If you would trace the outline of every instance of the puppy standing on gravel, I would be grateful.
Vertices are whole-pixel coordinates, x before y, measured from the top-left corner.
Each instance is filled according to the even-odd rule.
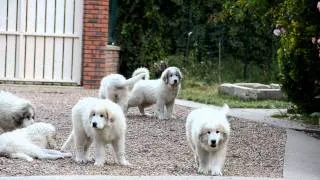
[[[162,120],[163,119],[168,119],[172,117],[172,110],[173,112],[175,98],[176,98],[180,89],[180,85],[182,78],[182,74],[178,67],[168,67],[161,75],[160,79],[152,80],[142,80],[136,83],[133,88],[130,94],[128,104],[128,108],[138,106],[140,112],[143,116],[145,113],[144,108],[154,104],[156,104],[156,113],[158,118]]]
[[[9,131],[11,131],[18,128],[22,128],[34,123],[34,117],[35,113],[33,105],[28,101],[22,98],[16,96],[11,93],[2,91],[0,91],[0,127],[4,132]]]
[[[72,120],[73,128],[71,133],[69,137],[62,147],[62,150],[68,146],[73,139],[75,146],[76,157],[75,160],[80,163],[88,162],[88,150],[93,141],[95,145],[95,155],[96,157],[94,165],[101,166],[105,163],[105,145],[111,143],[116,154],[117,159],[121,165],[129,165],[129,162],[125,158],[125,145],[126,123],[125,117],[122,110],[120,106],[107,99],[106,100],[95,98],[90,97],[80,100],[72,109]]]
[[[210,171],[212,175],[222,175],[222,170],[225,161],[228,141],[230,134],[230,126],[226,115],[229,110],[229,106],[225,105],[219,110],[211,108],[202,108],[194,110],[188,115],[186,123],[186,134],[189,145],[194,153],[195,160],[199,167],[198,172],[206,174]]]
[[[101,80],[101,82],[99,90],[99,97],[103,99],[109,99],[116,103],[120,105],[123,110],[127,110],[127,104],[128,100],[129,88],[131,86],[138,81],[144,78],[145,78],[146,74],[144,73],[140,73],[127,80],[123,75],[117,74],[111,74],[105,77]]]
[[[63,153],[59,151],[53,150],[56,146],[56,131],[54,126],[50,124],[46,123],[38,122],[40,123],[35,123],[31,125],[24,128],[14,130],[14,131],[4,133],[0,135],[0,155],[7,155],[12,158],[23,159],[29,161],[33,161],[33,158],[46,159],[55,159],[67,157],[71,157],[71,153]]]

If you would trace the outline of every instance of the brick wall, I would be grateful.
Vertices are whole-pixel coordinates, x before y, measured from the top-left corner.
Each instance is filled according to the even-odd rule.
[[[100,84],[101,79],[106,75],[112,73],[117,72],[118,68],[119,56],[119,48],[111,49],[107,47],[108,38],[109,0],[84,0],[83,31],[83,55],[82,84],[84,88],[98,88]]]

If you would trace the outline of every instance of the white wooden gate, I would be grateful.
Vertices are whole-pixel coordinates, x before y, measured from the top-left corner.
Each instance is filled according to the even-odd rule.
[[[81,56],[82,36],[83,0],[0,0],[0,80],[21,81],[59,82],[75,83],[80,84],[81,76]]]

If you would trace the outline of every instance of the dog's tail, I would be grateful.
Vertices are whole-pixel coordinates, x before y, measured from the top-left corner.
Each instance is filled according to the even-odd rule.
[[[61,148],[61,150],[65,150],[70,144],[72,140],[73,141],[74,132],[73,129],[68,138]]]
[[[134,77],[140,74],[145,74],[144,79],[145,80],[151,79],[150,78],[150,73],[148,69],[144,67],[139,67],[141,68],[138,68],[133,72],[132,77]]]
[[[143,73],[141,74],[137,74],[139,75],[130,78],[124,81],[120,86],[120,87],[131,86],[132,86],[137,82],[145,77],[145,74]]]

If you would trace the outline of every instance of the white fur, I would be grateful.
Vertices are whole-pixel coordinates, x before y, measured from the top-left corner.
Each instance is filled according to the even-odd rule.
[[[186,123],[186,134],[188,143],[194,154],[195,160],[199,166],[198,171],[200,173],[208,174],[210,170],[212,175],[222,175],[222,170],[225,161],[228,141],[230,134],[230,125],[227,119],[226,115],[229,109],[228,105],[224,105],[224,107],[220,109],[206,108],[202,108],[194,110],[188,115]]]
[[[105,145],[111,143],[115,152],[118,160],[121,165],[129,165],[129,163],[125,157],[125,144],[126,124],[126,120],[122,110],[120,106],[107,99],[101,99],[90,97],[88,97],[81,100],[73,107],[72,112],[72,122],[73,126],[72,131],[69,137],[62,147],[61,149],[65,149],[70,143],[73,139],[76,153],[76,157],[75,160],[80,163],[87,162],[88,160],[88,150],[93,141],[95,145],[95,165],[102,166],[105,162]]]
[[[117,74],[111,74],[105,77],[101,80],[101,82],[99,90],[99,97],[103,99],[109,99],[114,102],[120,105],[123,110],[127,109],[127,105],[129,92],[129,87],[146,76],[146,74],[142,73],[138,74],[138,75],[131,78],[127,80],[123,75]]]
[[[22,128],[34,123],[34,114],[35,114],[33,105],[27,100],[24,99],[16,96],[11,93],[2,91],[0,91],[0,127],[4,132],[9,131],[11,131],[18,128]]]
[[[130,94],[128,104],[128,108],[138,106],[140,112],[143,116],[145,113],[144,108],[154,104],[156,104],[156,114],[159,119],[167,119],[171,118],[174,106],[174,102],[179,92],[180,88],[180,84],[182,79],[182,75],[180,71],[177,67],[169,67],[164,71],[159,79],[153,80],[142,80],[136,83],[133,88]]]
[[[38,122],[40,123],[35,123],[24,128],[14,130],[10,132],[4,133],[0,135],[0,154],[8,155],[9,157],[23,159],[29,161],[33,161],[33,158],[46,159],[55,159],[67,157],[71,157],[71,153],[63,153],[50,148],[56,148],[56,131],[54,126],[50,124],[46,123]]]
[[[137,68],[132,74],[132,77],[138,76],[140,74],[145,74],[144,78],[142,79],[145,80],[149,80],[150,78],[150,73],[148,69],[144,67],[139,67],[141,68]]]

